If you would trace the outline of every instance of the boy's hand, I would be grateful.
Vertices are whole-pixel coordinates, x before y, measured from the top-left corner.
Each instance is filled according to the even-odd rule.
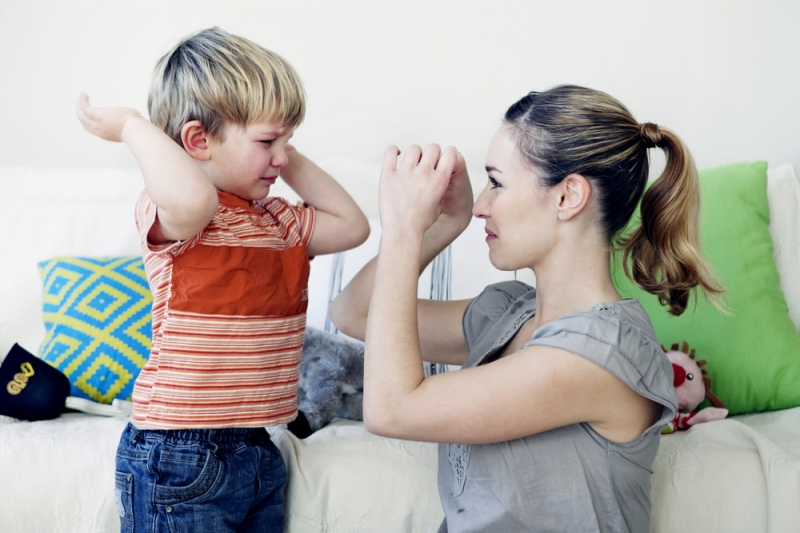
[[[77,117],[82,124],[85,130],[103,139],[115,142],[121,142],[123,129],[127,121],[132,118],[142,118],[140,114],[135,110],[131,108],[119,107],[107,107],[97,108],[89,105],[89,99],[87,93],[81,93],[76,103],[75,109]]]

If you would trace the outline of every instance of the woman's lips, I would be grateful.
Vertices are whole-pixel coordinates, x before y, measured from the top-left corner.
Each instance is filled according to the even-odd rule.
[[[496,234],[495,234],[491,231],[487,229],[485,229],[486,234],[487,234],[486,239],[487,241],[498,238],[497,237]]]

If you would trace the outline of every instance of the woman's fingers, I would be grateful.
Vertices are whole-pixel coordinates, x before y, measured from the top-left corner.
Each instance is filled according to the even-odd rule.
[[[464,168],[463,158],[454,147],[448,147],[443,151],[438,144],[428,144],[424,150],[417,145],[410,145],[406,150],[403,160],[398,167],[398,157],[401,151],[394,145],[389,146],[385,151],[382,172],[400,171],[407,172],[434,170],[449,174],[457,171],[460,157],[461,164]]]
[[[397,161],[400,151],[396,145],[390,145],[385,152],[382,170],[384,174],[388,172],[395,171],[397,168]]]
[[[401,166],[405,171],[411,171],[419,165],[422,153],[422,149],[417,145],[412,145],[407,148]]]
[[[452,174],[465,170],[463,158],[454,147],[448,147],[442,151],[439,144],[430,144],[423,150],[417,145],[411,145],[407,148],[402,162],[398,165],[399,149],[394,145],[389,146],[384,155],[382,174],[388,176],[392,174],[403,174],[410,178],[413,175],[431,178],[433,174],[449,180]]]
[[[468,223],[471,216],[472,192],[463,157],[453,146],[442,150],[438,144],[430,144],[423,151],[418,145],[411,145],[406,151],[402,162],[398,165],[399,149],[394,145],[387,147],[382,166],[379,199],[381,221],[385,231],[402,229],[405,235],[422,234],[439,220],[442,214],[446,215],[443,224],[452,225],[454,220],[460,229]]]
[[[456,150],[456,162],[453,170],[453,174],[465,173],[467,171],[466,167],[466,163],[464,157],[460,152]]]
[[[418,165],[427,169],[432,169],[436,167],[438,161],[441,154],[441,149],[439,145],[434,143],[435,144],[428,144],[423,152]]]
[[[459,155],[457,151],[454,147],[448,147],[443,151],[441,153],[435,168],[442,173],[447,175],[448,179],[455,170]]]

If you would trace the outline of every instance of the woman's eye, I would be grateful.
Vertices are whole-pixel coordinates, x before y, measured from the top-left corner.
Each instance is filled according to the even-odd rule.
[[[267,146],[271,146],[272,142],[274,142],[274,138],[273,140],[261,140],[260,142],[265,145]]]
[[[489,176],[489,181],[492,187],[490,188],[494,189],[497,188],[501,186],[494,178],[490,177]]]

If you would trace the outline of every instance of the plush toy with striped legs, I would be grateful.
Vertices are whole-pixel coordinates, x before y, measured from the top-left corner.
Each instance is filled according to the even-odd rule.
[[[718,420],[725,418],[728,412],[721,400],[710,391],[711,381],[707,376],[707,370],[700,367],[707,365],[705,360],[696,361],[694,349],[689,350],[689,345],[684,340],[680,351],[677,343],[673,343],[670,350],[665,350],[667,356],[672,364],[674,375],[674,385],[679,399],[678,412],[672,421],[661,431],[665,435],[680,430],[685,430],[696,424]],[[708,399],[712,407],[708,407],[696,412],[692,412],[704,399]]]

